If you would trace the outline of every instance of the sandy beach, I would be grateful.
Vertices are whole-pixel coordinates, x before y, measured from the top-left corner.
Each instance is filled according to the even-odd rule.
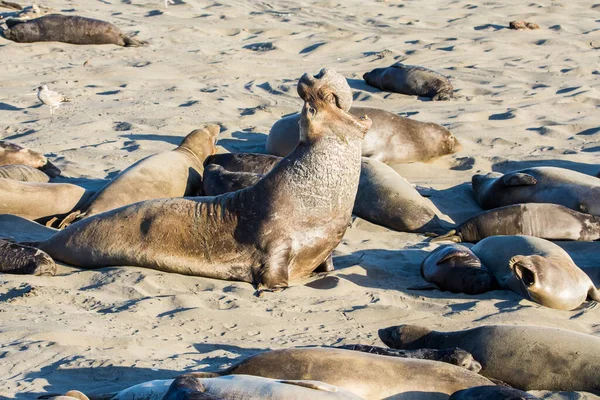
[[[394,165],[395,170],[415,185],[431,188],[429,200],[442,211],[441,218],[459,223],[481,210],[471,194],[471,175],[481,172],[504,172],[531,166],[560,166],[595,176],[600,170],[600,3],[567,0],[523,2],[512,0],[482,2],[429,0],[329,1],[230,1],[178,0],[166,9],[162,1],[116,0],[50,0],[42,4],[66,15],[79,15],[108,21],[149,45],[133,49],[107,45],[79,46],[60,43],[18,44],[0,37],[0,56],[4,62],[0,76],[0,138],[42,152],[63,171],[60,181],[97,189],[134,162],[152,154],[173,149],[187,133],[207,123],[220,124],[219,152],[263,152],[270,127],[282,116],[298,112],[303,104],[295,89],[300,76],[329,66],[345,76],[354,92],[354,105],[382,108],[402,116],[446,126],[462,143],[462,151],[428,164],[418,163]],[[424,283],[418,269],[423,258],[438,245],[422,235],[395,232],[356,218],[334,253],[335,271],[326,277],[303,282],[283,291],[256,298],[251,284],[177,275],[129,266],[86,270],[61,264],[55,278],[0,274],[0,398],[33,399],[44,392],[63,392],[74,388],[92,394],[112,392],[147,380],[169,378],[184,372],[217,369],[261,350],[300,346],[362,343],[381,345],[377,329],[404,323],[420,324],[436,330],[458,330],[488,324],[535,325],[564,328],[600,337],[600,311],[595,303],[570,312],[545,308],[506,290],[474,296],[437,291],[414,291],[406,288]],[[449,77],[455,88],[455,100],[438,102],[382,91],[364,84],[363,73],[398,62],[430,68]],[[599,243],[560,242],[580,267],[599,267]],[[72,99],[50,115],[49,108],[41,105],[32,89],[44,83]],[[511,31],[507,26],[513,19],[537,22],[540,30]],[[32,233],[15,226],[16,239]]]

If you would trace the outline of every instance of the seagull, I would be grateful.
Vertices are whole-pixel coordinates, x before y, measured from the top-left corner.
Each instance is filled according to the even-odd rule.
[[[63,95],[59,93],[54,91],[50,91],[46,85],[42,85],[37,88],[38,93],[37,94],[38,99],[44,104],[50,107],[50,111],[52,116],[54,114],[54,110],[57,109],[62,102],[68,102],[71,100]]]
[[[165,8],[168,8],[168,4],[174,5],[176,3],[172,0],[164,0]]]

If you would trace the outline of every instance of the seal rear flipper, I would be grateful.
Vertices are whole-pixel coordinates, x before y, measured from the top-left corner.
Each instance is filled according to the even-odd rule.
[[[534,176],[524,173],[514,172],[503,175],[502,180],[503,184],[507,187],[527,186],[536,185],[537,181]]]
[[[123,38],[125,45],[123,46],[128,47],[138,47],[145,46],[147,43],[127,36],[123,36]]]
[[[599,291],[596,287],[592,286],[588,292],[588,298],[597,302],[600,302],[600,289]]]
[[[58,228],[59,229],[63,229],[70,225],[71,224],[81,219],[85,218],[86,214],[78,210],[73,212],[68,215],[59,223]]]
[[[56,265],[53,259],[43,251],[31,246],[9,242],[4,240],[0,240],[0,273],[41,275],[47,275],[52,276],[56,274]]]
[[[459,233],[458,233],[456,229],[452,229],[445,234],[434,237],[429,241],[432,242],[436,242],[443,241],[447,240],[455,243],[459,243],[463,241],[462,240]],[[439,264],[440,262],[436,263]]]

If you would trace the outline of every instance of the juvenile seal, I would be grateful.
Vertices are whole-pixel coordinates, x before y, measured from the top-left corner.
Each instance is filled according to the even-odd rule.
[[[576,265],[568,254],[560,247],[550,241],[529,236],[493,236],[485,239],[476,244],[471,250],[494,276],[500,287],[514,292],[543,306],[564,310],[571,310],[581,305],[588,297],[596,301],[600,301],[600,292],[593,284],[590,278]]]
[[[405,349],[458,347],[471,353],[482,365],[481,375],[499,380],[521,390],[586,391],[600,393],[600,371],[597,367],[600,356],[600,338],[576,332],[553,328],[530,326],[487,325],[462,331],[448,332],[440,332],[416,325],[400,325],[379,330],[379,336],[384,343],[392,348]]]
[[[5,38],[20,43],[47,42],[59,42],[82,45],[113,44],[128,47],[144,46],[144,42],[126,36],[115,26],[107,22],[95,19],[77,16],[71,16],[56,14],[51,14],[29,20],[23,20],[9,19],[6,23],[8,27],[3,33]]]
[[[541,400],[541,398],[520,390],[514,388],[501,386],[481,386],[467,389],[456,392],[451,396],[449,400]]]
[[[329,258],[332,251],[340,242],[348,225],[360,174],[360,149],[362,140],[370,125],[368,118],[358,119],[338,108],[331,93],[333,89],[325,84],[335,72],[324,68],[316,77],[305,74],[298,83],[298,92],[305,101],[302,121],[302,140],[298,147],[254,186],[225,195],[214,197],[174,198],[149,200],[102,213],[79,221],[37,245],[55,259],[77,266],[88,268],[111,266],[141,266],[168,272],[256,283],[259,290],[282,290],[291,282],[305,278]]]
[[[6,141],[0,141],[0,166],[9,165],[25,165],[39,169],[45,173],[51,178],[60,175],[61,171],[48,160],[44,155],[34,151]]]
[[[385,91],[394,92],[409,95],[428,97],[435,101],[438,100],[450,100],[453,96],[453,87],[448,78],[441,74],[432,70],[423,67],[406,65],[399,62],[387,68],[377,68],[363,75],[363,79],[370,85]]]
[[[352,107],[349,112],[355,116],[366,115],[374,122],[363,143],[362,150],[362,155],[389,164],[420,162],[430,162],[440,157],[461,151],[461,146],[457,138],[448,130],[442,126],[434,123],[422,122],[399,116],[386,110],[366,107]],[[291,115],[278,120],[271,128],[266,144],[266,152],[278,156],[284,156],[290,153],[296,146],[299,140],[298,115]]]
[[[65,218],[58,227],[63,228],[73,222],[97,214],[141,201],[159,198],[191,196],[202,194],[202,185],[203,163],[206,156],[216,153],[216,143],[220,129],[218,125],[208,125],[200,129],[196,129],[186,136],[178,147],[171,151],[155,154],[139,161],[127,168],[94,195],[82,207]]]
[[[554,167],[534,167],[503,174],[499,173],[477,174],[472,177],[472,185],[475,198],[482,208],[488,209],[521,203],[549,203],[561,205],[577,211],[600,216],[600,179],[589,175],[566,169]]]
[[[459,242],[477,242],[487,237],[501,235],[527,235],[552,240],[563,240],[594,241],[600,239],[600,216],[581,213],[560,205],[543,203],[525,203],[505,206],[480,213],[462,223],[445,235],[436,238],[431,241],[448,240]]]
[[[9,179],[25,182],[38,182],[45,183],[49,182],[50,178],[47,174],[37,169],[27,165],[12,164],[14,165],[6,165],[0,166],[0,178]]]
[[[37,275],[55,275],[56,271],[56,267],[55,263],[49,255],[38,249],[32,247],[13,243],[0,238],[0,252],[7,262],[0,264],[0,273]]]

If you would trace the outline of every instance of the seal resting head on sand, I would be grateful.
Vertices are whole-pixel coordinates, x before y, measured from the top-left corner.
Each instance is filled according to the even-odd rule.
[[[4,141],[0,141],[0,166],[16,164],[19,165],[26,165],[40,170],[47,174],[51,178],[60,175],[61,171],[55,166],[42,154],[15,144]]]
[[[370,125],[369,118],[356,118],[337,107],[334,94],[335,88],[324,84],[335,72],[326,68],[315,77],[305,74],[299,81],[298,90],[305,102],[302,121],[302,141],[290,155],[282,160],[262,179],[251,187],[221,196],[159,199],[141,202],[102,213],[79,221],[38,244],[39,248],[47,252],[55,259],[77,266],[91,268],[110,266],[139,266],[184,274],[256,283],[259,290],[281,290],[294,281],[306,278],[318,267],[329,259],[332,251],[340,242],[348,226],[360,175],[360,149],[362,140]]]
[[[114,25],[104,21],[85,17],[56,14],[50,14],[35,19],[27,20],[10,19],[6,22],[8,27],[3,33],[5,38],[20,43],[47,42],[59,42],[82,45],[113,44],[128,47],[144,46],[144,42],[126,36]]]

